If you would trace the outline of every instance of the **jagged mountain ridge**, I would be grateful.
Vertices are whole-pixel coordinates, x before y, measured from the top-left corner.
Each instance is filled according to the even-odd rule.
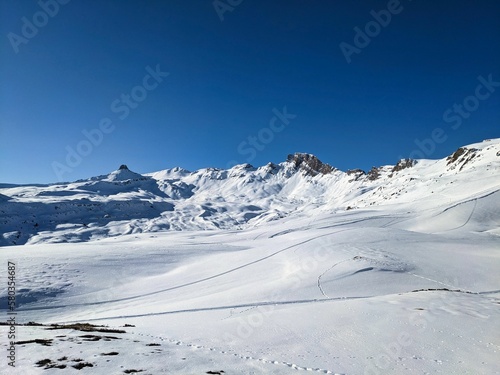
[[[425,216],[425,207],[443,206],[443,210],[469,200],[484,196],[489,201],[497,201],[500,187],[500,139],[494,139],[460,148],[449,157],[439,160],[417,160],[403,159],[393,166],[374,167],[368,173],[361,170],[340,171],[310,154],[300,153],[289,155],[285,162],[255,168],[249,164],[241,164],[229,169],[206,168],[191,172],[180,167],[142,175],[131,171],[124,165],[110,174],[62,184],[18,186],[14,185],[0,185],[0,245],[33,244],[43,242],[78,242],[134,233],[171,230],[235,229],[258,225],[292,215],[313,217],[320,212],[340,213],[353,210],[382,209],[389,207],[404,212],[421,211]],[[430,231],[420,223],[403,229]],[[486,211],[498,207],[494,204],[486,204]],[[493,224],[492,233],[497,233]]]

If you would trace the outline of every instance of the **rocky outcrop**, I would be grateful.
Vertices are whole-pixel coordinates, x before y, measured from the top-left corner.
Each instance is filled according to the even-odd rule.
[[[372,168],[367,174],[367,176],[368,180],[373,181],[377,180],[380,176],[380,169],[382,168],[373,167]]]
[[[416,160],[410,159],[401,159],[393,168],[391,172],[393,173],[396,172],[401,171],[401,170],[413,167],[416,163]]]
[[[416,165],[417,161],[413,159],[407,159],[402,159],[393,167],[389,176],[389,177],[393,177],[393,176],[395,173],[408,168],[411,168]]]
[[[277,173],[279,170],[279,166],[271,162],[264,167],[267,173],[273,174],[273,175]]]
[[[366,175],[365,171],[364,171],[360,169],[350,169],[352,170],[347,170],[346,174],[349,176],[353,176],[353,177],[349,182],[357,181],[357,180]]]
[[[460,166],[459,171],[461,171],[465,165],[467,165],[470,161],[476,157],[476,152],[479,150],[472,148],[460,147],[451,155],[447,159],[447,165],[451,168],[449,169],[454,169],[458,166]]]
[[[317,157],[311,154],[301,153],[296,153],[292,155],[288,155],[287,162],[292,163],[296,169],[300,169],[304,171],[306,175],[313,176],[320,174],[328,174],[335,170],[335,168],[326,163],[322,163]]]

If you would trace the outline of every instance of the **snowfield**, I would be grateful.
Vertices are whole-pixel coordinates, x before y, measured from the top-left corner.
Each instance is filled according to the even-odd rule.
[[[91,374],[283,374],[306,373],[341,374],[500,374],[500,138],[463,147],[446,159],[407,161],[369,171],[341,172],[305,154],[292,155],[285,163],[257,168],[244,164],[228,170],[207,169],[191,172],[178,168],[140,176],[124,167],[106,176],[64,184],[23,186],[2,185],[0,189],[1,266],[0,303],[4,322],[13,316],[7,312],[7,261],[15,263],[16,323],[38,322],[45,325],[15,325],[15,367],[8,366],[10,325],[2,325],[2,374],[60,374],[80,372]],[[111,332],[79,330],[77,325],[52,329],[51,324],[104,324]]]

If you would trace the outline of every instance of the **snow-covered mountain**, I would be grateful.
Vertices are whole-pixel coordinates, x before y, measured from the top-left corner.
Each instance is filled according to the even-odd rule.
[[[353,375],[499,374],[500,286],[500,138],[463,147],[442,160],[404,160],[392,166],[342,172],[308,154],[290,155],[285,162],[256,168],[243,164],[227,170],[207,169],[191,172],[177,168],[140,176],[123,166],[108,175],[64,184],[0,187],[0,231],[4,245],[31,244],[24,246],[0,246],[0,262],[6,267],[0,274],[0,306],[15,306],[15,321],[22,325],[0,324],[2,338],[15,332],[15,341],[0,341],[3,353],[14,353],[15,367],[3,365],[1,374],[72,374],[76,369],[99,375],[132,373],[155,374],[277,374],[311,373]],[[4,322],[13,318],[4,308]]]
[[[44,185],[0,185],[0,245],[11,245],[89,241],[127,234],[173,230],[198,230],[239,229],[256,226],[290,216],[309,217],[326,213],[334,214],[352,210],[390,210],[408,214],[408,219],[398,225],[403,229],[418,231],[452,230],[454,221],[445,220],[449,216],[466,216],[467,225],[472,229],[487,216],[490,227],[480,229],[500,236],[500,192],[500,138],[462,147],[448,157],[440,160],[401,160],[395,165],[376,167],[367,172],[360,170],[341,171],[319,160],[311,154],[296,153],[277,165],[272,163],[256,168],[248,164],[241,164],[227,170],[208,168],[191,172],[179,167],[143,175],[130,171],[125,164],[111,174],[73,182]],[[468,210],[472,204],[476,209]]]

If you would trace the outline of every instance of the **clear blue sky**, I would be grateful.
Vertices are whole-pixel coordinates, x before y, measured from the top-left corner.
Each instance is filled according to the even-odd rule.
[[[437,127],[443,129],[438,142],[424,146],[425,157],[438,158],[448,155],[459,146],[500,136],[500,86],[481,87],[477,100],[478,75],[500,83],[500,1],[427,1],[391,0],[391,19],[386,26],[376,26],[371,10],[387,14],[388,1],[350,1],[244,0],[219,16],[212,0],[196,1],[59,0],[57,10],[53,0],[44,0],[46,11],[36,1],[2,0],[0,4],[0,91],[0,182],[18,183],[68,181],[108,173],[122,164],[142,173],[179,166],[192,170],[209,166],[224,168],[233,161],[256,165],[284,161],[289,153],[308,152],[342,170],[396,163],[399,157],[418,156],[419,147],[414,141],[430,138]],[[349,64],[339,45],[344,42],[355,47],[355,26],[364,31],[368,25],[370,43],[349,56]],[[105,132],[91,144],[82,132],[98,129],[102,119]],[[291,117],[286,124],[275,118],[274,108],[282,111],[284,106]],[[167,77],[148,78],[147,66],[154,70],[170,73]],[[463,105],[465,100],[470,111],[455,114],[454,103]],[[219,13],[224,11],[222,4],[237,4],[239,0],[220,0]],[[69,148],[80,156],[67,159]],[[250,145],[248,137],[255,137],[257,145]],[[132,92],[137,100],[124,101]],[[442,117],[449,108],[447,122]]]

